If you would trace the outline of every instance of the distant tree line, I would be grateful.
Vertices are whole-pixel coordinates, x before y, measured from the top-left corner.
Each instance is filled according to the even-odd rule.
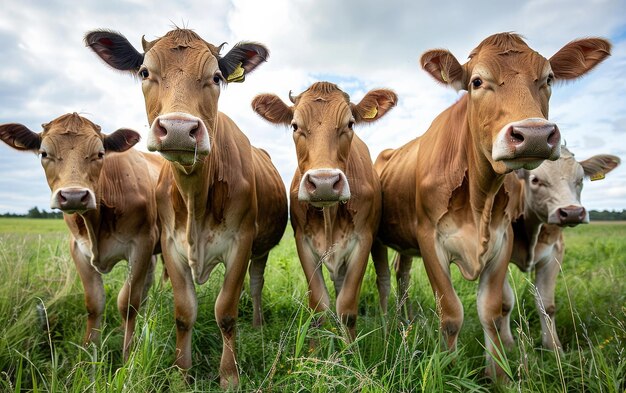
[[[63,218],[63,212],[55,212],[51,211],[49,212],[45,210],[40,210],[36,207],[32,207],[34,208],[29,209],[27,213],[25,214],[8,213],[0,214],[0,217],[26,218],[33,218],[54,219],[58,219]]]
[[[621,211],[611,211],[605,210],[601,211],[593,210],[589,211],[590,218],[591,220],[606,221],[622,221],[626,220],[626,208]]]

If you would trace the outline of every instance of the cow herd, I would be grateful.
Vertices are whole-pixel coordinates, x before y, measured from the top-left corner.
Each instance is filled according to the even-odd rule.
[[[283,235],[289,216],[293,227],[297,251],[309,288],[309,306],[316,311],[330,310],[332,303],[322,275],[322,264],[328,271],[336,291],[335,311],[351,337],[355,338],[359,293],[370,253],[374,262],[382,312],[386,314],[390,288],[389,247],[397,251],[394,265],[400,298],[407,292],[413,256],[421,256],[437,302],[441,333],[448,348],[454,350],[463,321],[463,308],[451,281],[450,264],[456,264],[465,279],[478,280],[477,311],[484,332],[488,375],[499,379],[505,375],[497,359],[513,342],[509,319],[515,301],[505,273],[510,261],[524,271],[534,270],[543,346],[561,350],[554,322],[554,289],[564,250],[562,227],[589,221],[580,199],[583,177],[602,177],[620,163],[619,158],[603,154],[578,163],[561,141],[561,129],[547,118],[552,82],[580,78],[610,55],[610,43],[602,38],[573,40],[548,59],[533,51],[517,34],[503,33],[487,37],[470,53],[469,61],[462,65],[450,51],[436,49],[422,54],[421,65],[437,82],[468,92],[435,119],[425,134],[394,150],[384,150],[374,162],[365,143],[354,132],[355,124],[376,122],[395,106],[399,98],[389,89],[370,90],[356,105],[336,84],[319,81],[286,103],[273,94],[260,94],[252,101],[252,109],[267,121],[292,128],[298,163],[288,194],[267,152],[253,146],[232,119],[217,110],[220,93],[225,84],[241,81],[268,58],[268,50],[260,43],[240,42],[224,55],[221,46],[212,45],[190,30],[178,28],[151,42],[142,39],[143,53],[136,50],[123,35],[105,29],[86,33],[85,44],[109,66],[140,78],[149,125],[147,148],[161,155],[133,150],[140,134],[123,128],[107,135],[97,125],[73,112],[43,125],[41,134],[15,123],[0,125],[0,139],[15,149],[38,152],[52,193],[50,207],[62,210],[72,236],[70,250],[84,288],[88,316],[85,343],[98,340],[104,306],[103,276],[120,260],[129,261],[129,276],[117,299],[124,326],[124,357],[130,350],[137,311],[151,284],[157,257],[160,252],[173,289],[176,332],[176,366],[191,368],[192,330],[197,317],[196,284],[205,283],[217,263],[225,264],[224,279],[215,303],[215,315],[223,340],[219,382],[224,387],[238,385],[235,339],[239,297],[248,270],[256,326],[263,324],[261,294],[268,255]]]

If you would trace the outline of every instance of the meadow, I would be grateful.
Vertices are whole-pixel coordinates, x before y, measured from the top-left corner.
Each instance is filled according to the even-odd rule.
[[[455,353],[441,350],[435,302],[421,262],[414,263],[409,300],[415,304],[416,318],[408,324],[402,317],[401,300],[391,296],[389,316],[381,316],[373,266],[368,267],[361,294],[356,340],[350,343],[332,314],[323,326],[314,328],[314,317],[306,307],[306,283],[296,255],[292,232],[289,227],[280,245],[270,254],[263,297],[266,324],[261,329],[252,328],[252,303],[247,289],[241,296],[238,329],[238,357],[241,379],[240,391],[289,392],[491,392],[626,392],[626,222],[583,225],[566,230],[566,254],[557,286],[557,326],[565,353],[542,350],[539,317],[534,307],[532,277],[510,266],[510,280],[517,299],[511,322],[517,346],[506,353],[504,364],[511,382],[494,385],[484,378],[483,334],[476,314],[476,283],[464,281],[453,267],[453,279],[465,309],[465,321]],[[127,363],[122,362],[122,333],[115,299],[127,272],[123,262],[104,278],[107,297],[102,343],[84,348],[80,345],[86,323],[82,287],[68,252],[68,233],[62,220],[0,219],[0,392],[175,392],[220,391],[217,372],[222,343],[212,310],[224,269],[217,269],[206,284],[197,286],[199,313],[193,336],[193,364],[186,379],[173,365],[175,336],[171,286],[156,279],[139,317],[134,348]],[[314,351],[308,347],[312,337],[319,343]]]

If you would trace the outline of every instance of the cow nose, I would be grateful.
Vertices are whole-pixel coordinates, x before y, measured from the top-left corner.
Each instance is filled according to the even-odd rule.
[[[95,198],[89,189],[82,188],[68,188],[64,189],[60,189],[56,194],[56,198],[54,198],[50,208],[56,208],[65,211],[84,211],[92,209],[95,209]]]
[[[583,223],[586,217],[586,211],[583,206],[569,205],[571,206],[562,207],[557,209],[555,215],[556,220],[558,225],[569,225],[571,226]]]
[[[179,139],[190,138],[194,143],[199,129],[199,120],[195,119],[178,119],[158,118],[153,129],[156,138],[163,142],[167,139]]]
[[[317,170],[310,170],[305,173],[302,179],[298,196],[300,201],[319,202],[331,202],[335,203],[341,201],[347,201],[350,197],[350,192],[346,176],[340,169],[319,169]]]
[[[211,147],[209,132],[202,119],[189,113],[179,112],[172,112],[161,115],[154,119],[147,140],[147,148],[151,151],[158,151],[167,159],[185,165],[190,165],[202,159],[209,154]]]
[[[529,156],[543,158],[550,158],[555,150],[560,144],[560,133],[556,124],[541,120],[537,122],[530,121],[511,125],[506,132],[506,138],[509,142],[510,146],[514,148],[518,156]]]

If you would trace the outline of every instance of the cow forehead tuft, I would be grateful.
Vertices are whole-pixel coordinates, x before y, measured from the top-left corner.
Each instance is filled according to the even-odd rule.
[[[52,132],[56,133],[57,129],[62,134],[95,134],[100,135],[101,127],[76,113],[68,113],[57,118],[43,125],[44,130],[42,136],[45,136]]]

